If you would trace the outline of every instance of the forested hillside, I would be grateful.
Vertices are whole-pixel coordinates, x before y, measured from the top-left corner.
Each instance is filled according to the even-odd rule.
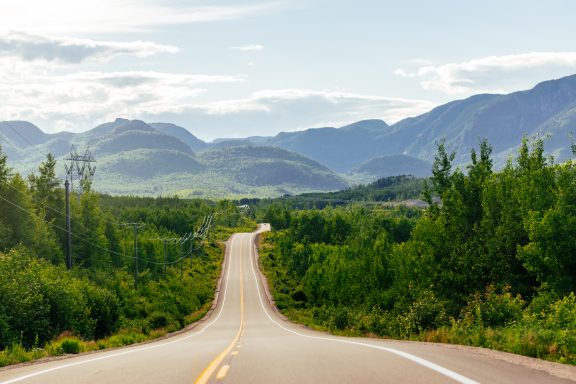
[[[72,252],[72,269],[68,271],[64,263],[67,239],[64,194],[55,175],[56,160],[49,155],[37,171],[26,180],[7,166],[7,158],[0,149],[0,366],[46,356],[119,346],[157,337],[181,328],[202,316],[211,305],[222,260],[222,245],[218,242],[224,240],[235,230],[252,230],[255,224],[231,202],[223,201],[216,203],[203,200],[184,201],[177,198],[147,198],[102,196],[92,192],[89,182],[83,182],[71,196]],[[137,255],[134,250],[134,227],[131,223],[137,224]]]
[[[405,175],[382,178],[365,185],[361,185],[334,192],[323,192],[305,193],[297,195],[286,195],[280,198],[268,199],[241,199],[239,203],[254,205],[260,210],[267,209],[266,221],[275,220],[275,215],[283,215],[283,210],[288,209],[310,209],[314,208],[321,209],[327,206],[333,207],[351,204],[359,204],[368,205],[372,204],[411,205],[419,202],[422,206],[427,204],[418,199],[422,197],[426,179]]]
[[[477,345],[563,362],[576,363],[576,258],[576,163],[570,161],[557,165],[544,156],[542,140],[528,143],[525,139],[516,157],[500,173],[492,170],[491,148],[485,140],[478,151],[471,151],[471,162],[466,174],[452,166],[454,155],[447,152],[444,143],[439,144],[432,171],[433,176],[423,194],[431,205],[428,209],[386,209],[381,207],[351,206],[318,210],[295,211],[272,205],[258,213],[271,223],[276,231],[265,235],[261,248],[261,264],[272,285],[273,296],[279,308],[291,318],[309,325],[337,332]],[[441,205],[433,202],[433,195],[441,197]]]

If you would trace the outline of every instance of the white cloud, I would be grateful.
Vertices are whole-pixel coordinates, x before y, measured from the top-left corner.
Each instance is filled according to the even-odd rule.
[[[0,106],[0,119],[12,120],[17,119],[30,121],[50,132],[65,130],[80,132],[91,128],[101,123],[114,120],[118,116],[155,121],[173,122],[189,128],[202,139],[213,139],[219,137],[241,137],[251,135],[272,135],[283,130],[294,130],[322,126],[339,126],[362,119],[379,118],[391,123],[403,118],[425,112],[436,105],[427,101],[362,95],[349,93],[295,89],[268,90],[256,92],[245,98],[216,101],[203,101],[204,94],[213,86],[220,84],[243,83],[247,78],[240,76],[181,74],[143,71],[115,72],[108,73],[87,71],[64,75],[57,75],[39,65],[23,61],[17,66],[10,67],[15,60],[0,59],[0,98],[3,102]]]
[[[42,34],[110,33],[117,32],[131,32],[144,30],[155,26],[230,20],[265,14],[275,11],[280,8],[280,4],[273,2],[263,2],[259,4],[205,6],[189,5],[182,1],[171,2],[167,1],[103,0],[95,1],[59,0],[44,1],[36,0],[3,0],[0,4],[0,28],[7,30],[20,30]]]
[[[436,104],[423,100],[417,100],[336,92],[317,91],[301,89],[282,89],[280,90],[267,90],[256,92],[249,98],[212,103],[207,106],[207,111],[211,114],[222,114],[239,113],[249,111],[264,111],[270,113],[292,113],[297,112],[306,113],[310,116],[316,115],[316,111],[319,111],[316,123],[308,123],[300,128],[308,127],[312,124],[319,125],[326,124],[328,120],[334,121],[336,125],[367,118],[381,118],[390,123],[394,123],[406,117],[415,115],[431,109]],[[329,111],[327,115],[322,114]]]
[[[397,69],[393,73],[399,76],[410,78],[418,78],[422,87],[427,90],[439,91],[448,94],[467,94],[483,92],[508,92],[518,89],[530,87],[536,82],[543,80],[566,75],[576,72],[576,52],[534,52],[530,53],[497,56],[493,56],[457,63],[452,63],[436,66],[429,65],[421,67],[415,72],[409,72],[403,69]]]
[[[337,127],[360,120],[378,118],[392,123],[404,118],[417,115],[428,111],[437,105],[427,101],[362,95],[338,92],[330,92],[296,89],[282,89],[256,92],[247,98],[184,106],[176,113],[162,113],[158,115],[147,114],[144,119],[158,121],[162,120],[177,123],[187,127],[200,137],[208,140],[220,137],[244,137],[254,135],[273,135],[281,131],[294,131],[312,127],[333,126]]]
[[[247,80],[241,76],[233,76],[190,74],[180,74],[144,71],[110,72],[112,73],[84,71],[72,74],[59,75],[41,65],[5,58],[0,60],[0,99],[4,101],[0,106],[0,119],[19,119],[32,121],[44,129],[52,132],[64,129],[75,131],[82,131],[121,115],[135,118],[146,113],[155,114],[170,112],[178,113],[185,106],[191,105],[196,98],[206,92],[209,85],[227,83],[239,83]]]
[[[230,47],[228,48],[232,50],[249,51],[259,51],[263,49],[264,48],[262,45],[256,44],[252,44],[250,45],[236,46]]]
[[[165,53],[175,53],[179,51],[177,47],[165,45],[161,45],[151,42],[142,41],[124,42],[97,41],[86,39],[52,37],[15,32],[10,32],[0,36],[0,56],[12,56],[27,61],[41,60],[49,62],[79,63],[89,58],[105,60],[118,55],[134,55],[140,57],[145,57],[156,54]]]

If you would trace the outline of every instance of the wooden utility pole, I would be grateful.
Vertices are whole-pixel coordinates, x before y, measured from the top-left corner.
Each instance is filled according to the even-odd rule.
[[[144,224],[136,223],[132,222],[134,223],[124,223],[121,225],[132,226],[133,226],[134,234],[134,279],[135,289],[138,290],[139,276],[139,264],[138,255],[137,238],[138,234],[137,229],[143,226],[144,226]]]
[[[69,270],[72,266],[72,249],[71,230],[70,207],[70,184],[67,178],[65,181],[65,191],[66,213],[67,239],[66,258],[66,265]]]

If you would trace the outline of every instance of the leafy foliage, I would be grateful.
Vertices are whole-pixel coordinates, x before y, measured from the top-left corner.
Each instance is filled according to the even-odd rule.
[[[67,271],[63,262],[67,241],[63,198],[64,192],[55,176],[55,159],[50,155],[28,182],[9,168],[0,149],[0,365],[24,361],[52,354],[74,353],[140,341],[179,329],[202,316],[211,304],[216,281],[219,275],[223,251],[217,240],[224,240],[234,229],[253,230],[254,222],[233,203],[226,201],[215,203],[203,200],[184,201],[178,198],[147,198],[102,196],[92,192],[89,183],[82,183],[82,195],[71,195],[72,247],[73,269]],[[132,227],[122,226],[123,222],[143,223],[137,242],[139,263],[137,271],[133,253],[134,241]],[[185,242],[181,240],[186,233],[198,232],[202,226],[202,235]],[[161,238],[177,239],[164,247]],[[136,273],[140,282],[138,291],[133,285]],[[213,215],[209,232],[205,217]]]
[[[485,140],[480,142],[479,152],[472,151],[466,174],[453,166],[454,155],[449,153],[444,142],[439,142],[429,187],[425,191],[431,206],[425,211],[390,209],[366,206],[349,206],[319,210],[291,211],[284,205],[270,205],[262,213],[277,231],[265,236],[261,262],[272,284],[277,305],[294,319],[332,331],[472,344],[568,362],[576,363],[576,326],[573,321],[576,266],[574,256],[576,252],[576,168],[572,160],[559,165],[544,157],[543,141],[522,141],[517,158],[498,174],[492,171],[491,147]],[[441,199],[433,202],[432,193]]]

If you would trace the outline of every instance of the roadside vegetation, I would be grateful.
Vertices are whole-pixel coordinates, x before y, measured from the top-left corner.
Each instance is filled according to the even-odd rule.
[[[471,152],[471,161],[465,172],[452,167],[453,157],[440,142],[433,167],[433,175],[422,194],[431,206],[427,209],[358,205],[348,205],[334,208],[295,210],[282,203],[265,205],[258,212],[259,220],[271,222],[274,231],[263,235],[261,243],[261,265],[270,282],[276,304],[289,318],[312,327],[342,334],[453,343],[485,347],[576,365],[576,164],[572,160],[559,165],[544,156],[542,140],[530,142],[524,140],[515,159],[500,172],[492,171],[491,146],[483,140],[478,151]],[[441,203],[433,202],[439,196]]]
[[[230,201],[183,200],[176,198],[111,197],[94,193],[87,182],[82,182],[81,193],[71,194],[72,250],[73,268],[69,271],[65,265],[66,224],[65,219],[64,192],[55,176],[55,161],[50,155],[36,173],[26,180],[11,170],[0,148],[0,366],[33,360],[39,358],[121,346],[156,338],[180,329],[202,317],[210,309],[223,257],[223,242],[233,231],[254,231],[256,223]],[[138,290],[135,285],[134,235],[132,226],[122,223],[138,223],[143,225],[138,230]],[[164,238],[169,239],[164,249]]]

